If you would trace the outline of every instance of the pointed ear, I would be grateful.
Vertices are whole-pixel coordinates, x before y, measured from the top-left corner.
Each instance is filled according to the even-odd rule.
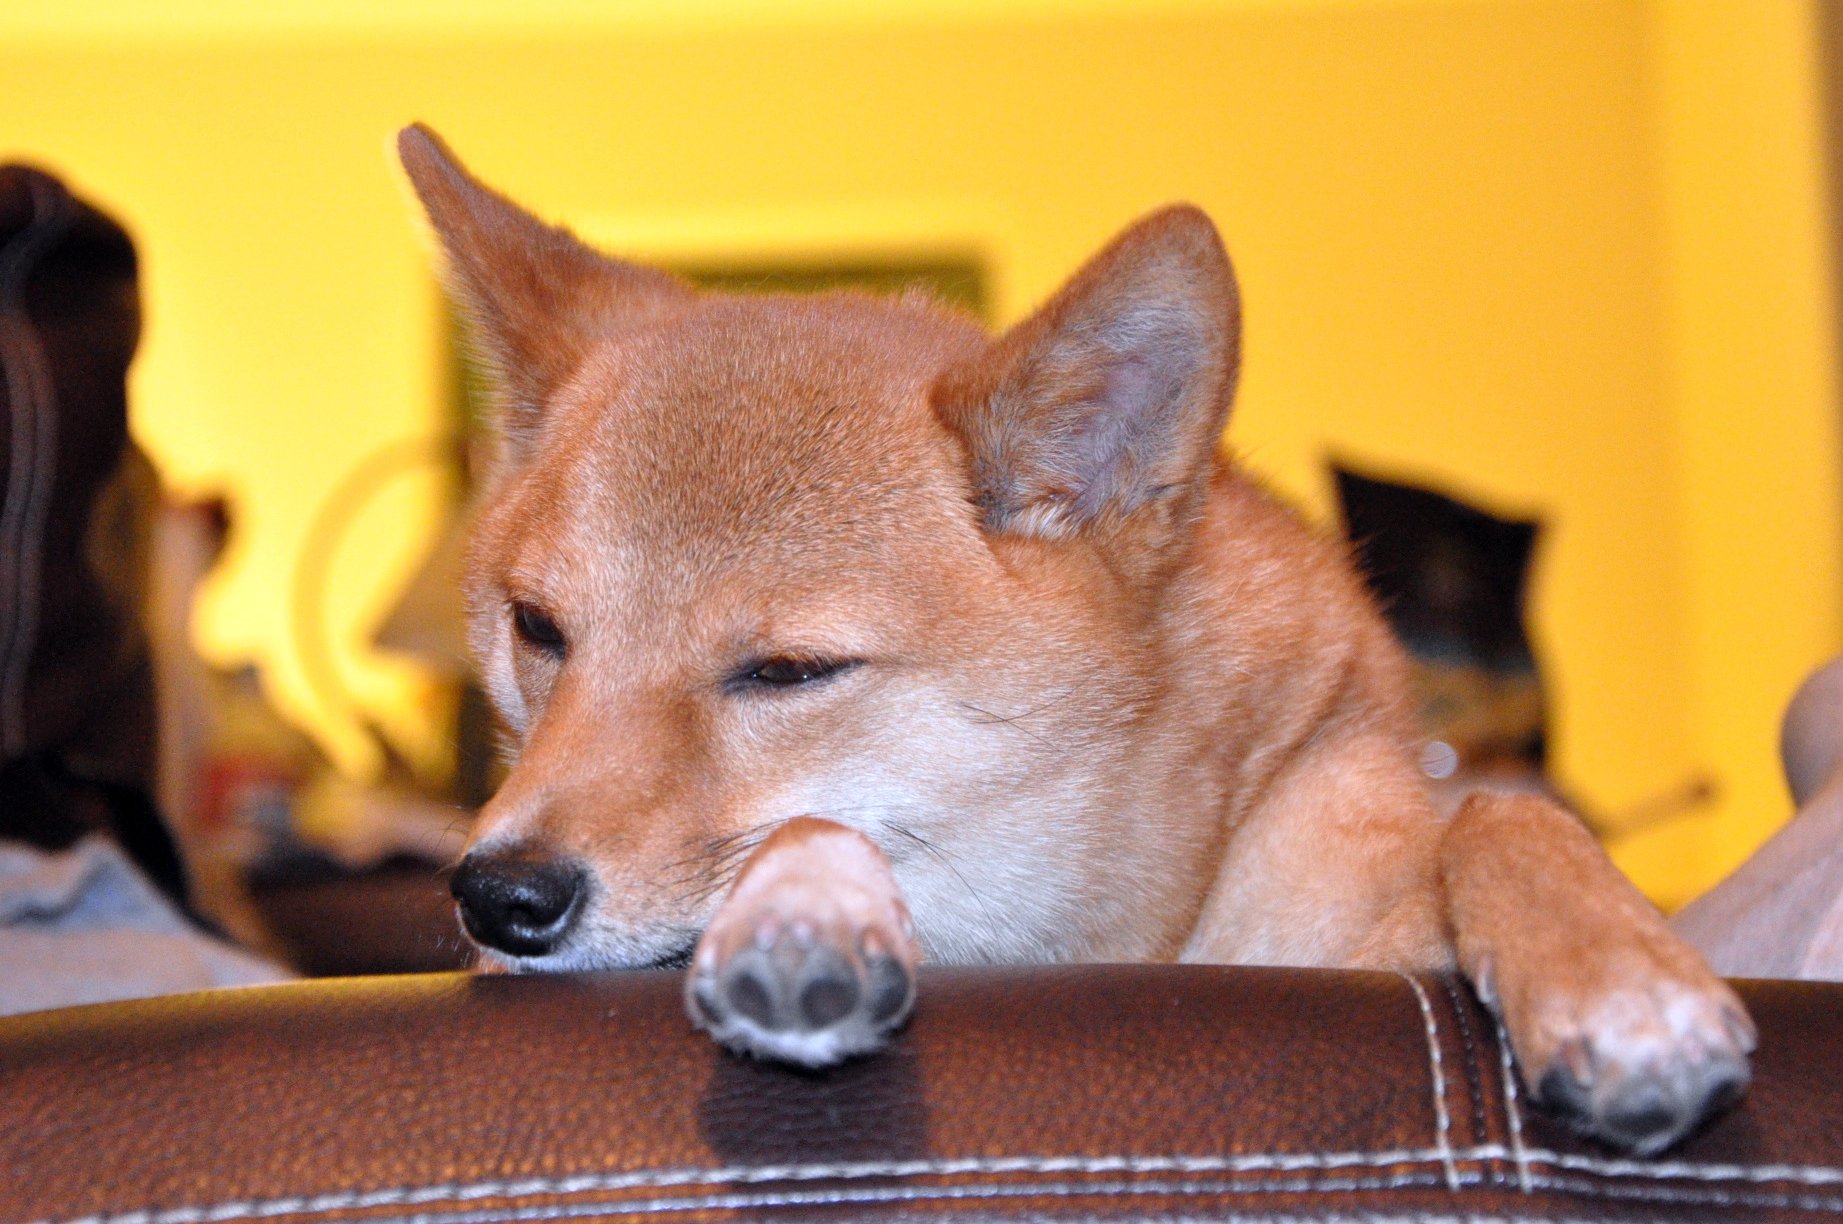
[[[1089,530],[1118,537],[1122,530],[1155,548],[1175,537],[1199,507],[1233,392],[1239,353],[1239,301],[1232,268],[1211,221],[1195,207],[1173,206],[1140,220],[1095,257],[1043,308],[999,339],[983,356],[945,375],[933,392],[937,414],[968,446],[975,489],[989,531],[1054,539]]]
[[[692,298],[690,287],[665,273],[603,257],[563,229],[543,223],[472,177],[437,134],[419,123],[404,129],[398,136],[399,157],[443,247],[447,262],[449,291],[471,319],[475,339],[500,391],[499,428],[514,453],[536,430],[544,400],[577,369],[595,344],[623,328],[675,309]]]

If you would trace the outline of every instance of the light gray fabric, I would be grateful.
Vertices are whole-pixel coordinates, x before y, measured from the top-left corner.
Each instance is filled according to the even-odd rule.
[[[1781,732],[1781,752],[1788,786],[1797,805],[1805,806],[1819,790],[1839,772],[1839,763],[1843,756],[1843,656],[1814,672],[1796,693],[1786,713]]]
[[[1717,972],[1730,976],[1775,977],[1843,981],[1843,658],[1813,673],[1789,706],[1781,741],[1788,784],[1800,809],[1790,822],[1724,881],[1674,915],[1672,927],[1706,956]]]
[[[147,881],[115,845],[92,837],[63,852],[50,853],[0,840],[0,1015],[223,986],[246,985],[284,980],[292,976],[286,970],[200,932]]]
[[[1819,790],[1793,820],[1729,877],[1676,914],[1671,923],[1678,934],[1702,951],[1716,971],[1728,976],[1771,977],[1843,981],[1843,774],[1833,784]]]

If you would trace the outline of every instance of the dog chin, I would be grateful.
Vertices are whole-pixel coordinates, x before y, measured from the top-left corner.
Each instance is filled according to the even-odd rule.
[[[662,950],[646,950],[621,947],[599,947],[589,942],[573,942],[560,949],[538,956],[519,956],[476,945],[475,972],[486,974],[515,974],[657,969],[685,969],[689,967],[696,944],[695,937],[687,943]]]

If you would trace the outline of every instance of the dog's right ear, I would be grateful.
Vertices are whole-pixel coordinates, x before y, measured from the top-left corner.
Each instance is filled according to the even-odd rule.
[[[535,433],[545,399],[575,372],[595,344],[623,328],[678,308],[692,297],[693,290],[667,273],[603,257],[562,228],[545,224],[471,176],[437,134],[418,123],[402,130],[398,138],[399,157],[445,251],[450,292],[469,316],[476,340],[496,382],[501,400],[498,425],[508,450],[515,456]]]

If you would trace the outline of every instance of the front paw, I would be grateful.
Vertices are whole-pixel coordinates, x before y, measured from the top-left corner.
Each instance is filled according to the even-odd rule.
[[[885,859],[863,835],[829,822],[804,818],[784,824],[757,850],[698,944],[685,990],[692,1019],[723,1044],[739,1052],[808,1067],[822,1067],[881,1048],[913,1008],[916,954],[909,917]]]
[[[1754,1026],[1733,991],[1698,964],[1670,965],[1678,956],[1647,957],[1640,948],[1627,947],[1593,973],[1549,973],[1540,983],[1505,993],[1502,1014],[1526,1080],[1541,1102],[1577,1131],[1642,1155],[1654,1154],[1679,1141],[1704,1120],[1738,1101],[1750,1078],[1749,1056],[1757,1041]]]

